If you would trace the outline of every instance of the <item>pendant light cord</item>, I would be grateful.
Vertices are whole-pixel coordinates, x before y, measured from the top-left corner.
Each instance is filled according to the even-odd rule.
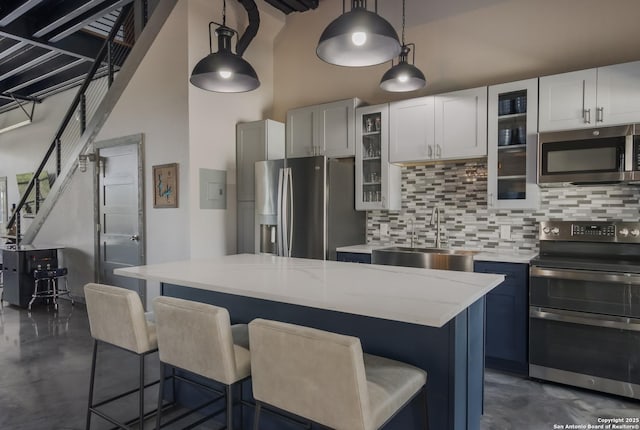
[[[403,0],[402,19],[402,44],[404,47],[405,43],[405,18],[406,20],[405,13],[405,0]]]
[[[223,0],[223,26],[227,27],[226,26],[226,0]]]
[[[213,53],[213,47],[212,30],[211,28],[213,24],[220,26],[220,24],[212,20],[209,24],[209,39],[210,53]],[[223,0],[223,5],[222,18],[223,18],[221,27],[225,27],[226,29],[226,0]],[[237,35],[236,31],[232,29],[229,29],[232,31]]]

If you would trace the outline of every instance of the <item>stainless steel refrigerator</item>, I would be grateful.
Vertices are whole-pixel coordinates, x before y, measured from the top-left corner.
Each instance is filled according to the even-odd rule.
[[[256,221],[258,233],[256,240],[256,253],[269,253],[277,255],[294,257],[336,260],[336,247],[366,243],[366,213],[356,211],[354,198],[355,162],[353,158],[329,159],[323,156],[255,162]]]

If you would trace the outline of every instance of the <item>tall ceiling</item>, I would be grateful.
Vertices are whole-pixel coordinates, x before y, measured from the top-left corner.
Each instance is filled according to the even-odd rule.
[[[0,114],[19,107],[18,103],[27,103],[31,100],[40,101],[48,96],[80,84],[92,66],[93,62],[122,9],[135,1],[151,5],[160,0],[0,0]],[[301,12],[316,8],[319,0],[263,0],[284,13]],[[119,36],[124,44],[124,35]]]

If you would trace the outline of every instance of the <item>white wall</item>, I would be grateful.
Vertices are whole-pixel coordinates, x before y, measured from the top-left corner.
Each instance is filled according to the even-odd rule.
[[[226,94],[207,92],[189,84],[189,123],[190,193],[193,197],[190,202],[189,220],[191,256],[201,258],[236,253],[236,222],[235,133],[235,123],[269,118],[273,100],[274,40],[284,23],[283,17],[277,13],[269,11],[269,6],[259,2],[261,17],[259,32],[243,56],[255,68],[262,85],[255,91],[239,94]],[[189,67],[182,79],[186,82],[191,71],[198,61],[209,53],[207,26],[210,20],[221,22],[222,0],[189,0],[188,50],[189,54]],[[201,168],[227,171],[227,210],[200,210],[198,175]],[[236,2],[228,2],[227,25],[237,29],[241,35],[247,24],[246,11]],[[218,43],[214,37],[214,51]]]
[[[72,180],[66,192],[39,233],[34,243],[44,245],[60,245],[66,247],[59,252],[60,264],[69,268],[68,283],[73,295],[82,295],[81,286],[93,280],[94,266],[93,256],[94,252],[93,225],[92,181],[77,175]],[[34,171],[42,159],[53,139],[63,118],[76,94],[77,88],[47,98],[42,104],[36,105],[33,123],[29,125],[0,135],[0,176],[8,176],[8,206],[10,211],[12,203],[18,203],[20,198],[17,187],[16,174]],[[19,122],[25,118],[21,110],[14,110],[0,116],[0,127]],[[22,232],[26,230],[31,219],[22,218],[23,222]],[[87,201],[83,196],[89,196]]]
[[[274,119],[283,120],[287,109],[356,96],[372,104],[493,84],[640,59],[640,27],[636,22],[640,12],[640,2],[636,0],[618,0],[606,2],[599,0],[454,0],[406,0],[407,22],[406,41],[416,43],[416,64],[427,77],[427,88],[409,93],[387,93],[379,88],[380,79],[390,64],[358,68],[349,68],[330,65],[317,58],[315,50],[322,30],[342,12],[342,0],[322,0],[316,10],[287,16],[286,27],[278,38],[275,53],[276,67]],[[401,1],[379,1],[381,13],[401,33]]]
[[[10,212],[12,203],[18,203],[20,197],[17,188],[16,174],[22,173],[33,172],[41,161],[53,140],[56,132],[76,93],[76,88],[50,97],[35,107],[33,122],[26,126],[0,134],[0,176],[8,176],[8,206]],[[21,110],[17,109],[0,115],[0,128],[23,121],[27,118]],[[30,105],[26,108],[30,110]]]
[[[188,139],[187,60],[187,2],[181,1],[176,6],[99,134],[98,141],[142,133],[144,137],[144,162],[146,241],[147,264],[158,263],[189,258],[189,238],[188,213],[190,205]],[[152,165],[179,163],[179,208],[153,208]],[[159,284],[147,283],[147,303],[159,293]]]
[[[60,260],[58,264],[69,269],[67,280],[72,296],[84,296],[82,288],[86,283],[94,281],[95,266],[94,261],[94,242],[93,179],[89,168],[85,173],[77,172],[72,178],[65,191],[37,235],[33,243],[46,246],[57,245],[65,247],[58,252]]]

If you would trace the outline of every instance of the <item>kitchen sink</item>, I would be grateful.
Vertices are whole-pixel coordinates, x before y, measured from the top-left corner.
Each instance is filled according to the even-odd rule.
[[[473,271],[473,256],[478,252],[474,251],[459,250],[442,248],[391,247],[373,250],[372,255],[372,264],[376,264],[422,268],[461,271]]]

